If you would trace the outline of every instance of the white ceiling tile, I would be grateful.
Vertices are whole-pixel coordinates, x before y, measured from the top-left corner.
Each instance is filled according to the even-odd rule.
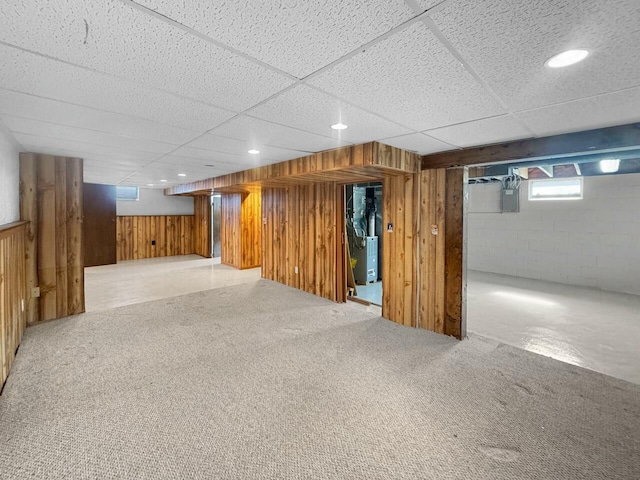
[[[422,155],[450,150],[456,148],[453,146],[435,139],[421,133],[414,133],[412,134],[382,139],[379,142],[406,150],[415,152]]]
[[[240,111],[270,96],[293,82],[290,78],[259,65],[196,36],[187,34],[181,29],[119,1],[88,2],[84,0],[50,0],[44,3],[38,0],[4,0],[0,5],[0,14],[7,26],[0,30],[1,41],[102,72],[114,75],[228,109]]]
[[[214,129],[211,133],[217,135],[242,140],[258,145],[266,145],[295,150],[317,152],[350,144],[339,139],[318,135],[298,129],[266,121],[246,115],[241,115]]]
[[[640,85],[640,2],[633,0],[547,0],[530,1],[510,0],[489,0],[480,2],[472,0],[451,0],[431,15],[434,22],[453,46],[492,89],[514,110],[534,108]],[[592,53],[585,61],[567,68],[551,69],[544,66],[544,62],[554,55],[572,48],[588,48]]]
[[[443,0],[414,0],[419,6],[423,12],[443,2]]]
[[[30,135],[19,133],[13,133],[14,137],[22,144],[25,149],[29,147],[38,147],[38,153],[53,154],[57,150],[64,150],[78,152],[82,158],[92,154],[96,154],[104,157],[110,155],[116,158],[131,160],[141,163],[146,163],[152,161],[160,155],[152,152],[134,151],[123,148],[101,146],[64,139],[60,139]]]
[[[243,170],[260,166],[259,158],[248,154],[244,156],[196,148],[186,146],[178,149],[171,154],[171,156],[179,157],[183,157],[202,160],[203,165],[208,164],[213,164],[218,165],[223,163],[227,165],[231,168],[237,168],[237,170]],[[158,160],[163,161],[165,157]]]
[[[185,143],[196,137],[200,132],[167,125],[135,117],[108,112],[17,92],[0,89],[0,114],[5,114],[83,128],[112,134],[157,141],[180,145]]]
[[[247,140],[238,140],[231,138],[208,134],[204,134],[185,146],[192,147],[216,152],[227,153],[252,159],[253,158],[272,160],[285,160],[302,157],[307,155],[312,152],[278,148]],[[247,152],[251,149],[260,150],[260,154],[254,156]]]
[[[327,94],[304,85],[300,85],[283,93],[252,110],[251,115],[276,123],[284,124],[291,127],[353,143],[361,143],[387,137],[410,133],[411,130],[338,100]],[[332,130],[329,126],[339,122],[349,125],[349,129],[338,131]]]
[[[138,0],[139,3],[251,56],[300,78],[305,76],[334,61],[413,17],[415,13],[401,0],[329,0],[317,1],[271,0],[245,0],[221,2],[212,2],[205,0],[186,1],[164,0]]]
[[[73,127],[42,121],[0,114],[0,118],[11,132],[64,140],[86,143],[96,146],[113,147],[135,151],[149,152],[159,154],[166,154],[178,146],[166,143],[155,142],[155,141],[110,134],[77,127]]]
[[[640,122],[640,87],[627,90],[538,109],[520,112],[516,114],[527,126],[539,136],[545,136],[577,131],[593,129],[622,124]]]
[[[232,112],[163,92],[128,81],[83,69],[0,44],[0,83],[2,88],[49,98],[117,113],[139,117],[166,124],[203,132],[220,124],[233,116]]]
[[[408,126],[416,130],[424,130],[499,114],[504,112],[497,102],[426,27],[422,22],[412,25],[346,61],[324,72],[319,77],[309,80],[311,84],[385,117]]]
[[[534,135],[528,130],[515,118],[509,115],[502,116],[478,120],[466,123],[430,130],[425,133],[435,138],[456,146],[465,147],[484,145],[497,143],[501,142],[533,137]]]

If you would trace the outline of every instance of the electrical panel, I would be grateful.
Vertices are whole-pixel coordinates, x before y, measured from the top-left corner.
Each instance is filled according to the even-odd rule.
[[[503,188],[501,191],[501,212],[519,212],[519,203],[520,191],[519,187],[512,187],[508,188]]]

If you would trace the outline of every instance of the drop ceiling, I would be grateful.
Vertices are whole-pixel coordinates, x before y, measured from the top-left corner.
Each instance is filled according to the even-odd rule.
[[[423,154],[640,121],[640,3],[636,0],[444,0],[325,0],[321,2],[292,0],[181,1],[169,0],[47,0],[2,0],[0,12],[0,122],[9,129],[24,150],[85,158],[85,182],[162,187],[202,179],[303,156],[309,153],[369,141],[379,141]],[[580,64],[554,71],[543,64],[551,55],[577,47],[590,49],[591,55]],[[339,132],[329,127],[339,121],[350,127]],[[253,148],[260,150],[258,156],[246,153]]]

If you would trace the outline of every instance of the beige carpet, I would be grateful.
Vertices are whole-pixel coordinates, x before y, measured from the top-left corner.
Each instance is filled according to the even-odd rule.
[[[295,479],[640,479],[640,387],[478,337],[463,342],[394,324],[353,306],[337,304],[264,280],[246,286],[225,288],[78,316],[28,329],[0,403],[0,478]]]

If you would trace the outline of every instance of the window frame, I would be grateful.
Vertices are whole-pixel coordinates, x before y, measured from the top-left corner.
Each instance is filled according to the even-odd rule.
[[[139,201],[139,197],[140,189],[138,186],[116,186],[116,201]],[[122,198],[118,195],[122,188],[123,189],[133,189],[135,188],[136,193],[136,197],[134,198]]]
[[[547,178],[528,179],[528,201],[556,201],[579,200],[584,199],[584,177],[580,176],[580,177]],[[533,196],[532,194],[535,184],[561,182],[565,182],[567,181],[575,181],[579,182],[580,191],[579,196],[575,195],[569,196],[558,195],[540,196]]]

